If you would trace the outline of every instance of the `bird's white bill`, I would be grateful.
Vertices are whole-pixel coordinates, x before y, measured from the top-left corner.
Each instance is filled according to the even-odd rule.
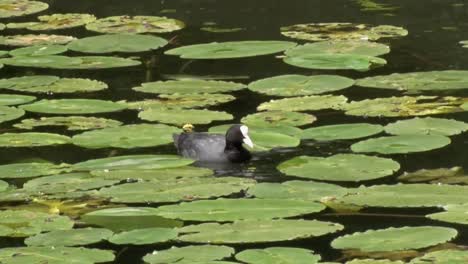
[[[253,142],[252,141],[248,135],[245,135],[244,139],[243,137],[243,143],[247,145],[251,148],[255,147],[254,146]]]

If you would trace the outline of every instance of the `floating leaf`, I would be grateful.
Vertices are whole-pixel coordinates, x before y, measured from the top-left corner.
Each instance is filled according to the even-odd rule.
[[[392,228],[377,230],[369,230],[365,232],[357,232],[350,235],[346,235],[333,240],[331,244],[333,248],[340,249],[355,249],[365,252],[374,252],[393,251],[413,249],[419,249],[443,243],[451,240],[456,237],[458,232],[454,229],[450,228],[433,226],[421,226],[417,227],[412,227]],[[372,244],[368,242],[372,240]]]
[[[303,113],[296,112],[276,111],[267,111],[248,115],[240,120],[241,122],[250,126],[258,127],[281,126],[301,126],[311,124],[316,121],[316,117],[312,115]]]
[[[388,124],[385,128],[385,132],[390,134],[397,135],[437,135],[448,136],[455,135],[459,134],[468,130],[468,124],[463,122],[449,119],[434,118],[428,117],[426,118],[417,118],[406,120],[401,120],[394,123]]]
[[[76,39],[75,37],[62,35],[54,35],[40,34],[36,35],[32,34],[26,35],[18,35],[0,36],[0,45],[15,46],[26,46],[39,45],[62,44],[66,44]]]
[[[398,184],[396,185],[381,185],[366,187],[361,187],[352,192],[338,199],[338,201],[347,204],[353,204],[361,206],[376,207],[394,207],[398,208],[403,207],[438,207],[450,204],[459,204],[468,203],[468,199],[466,196],[466,192],[468,191],[468,187],[463,186],[440,184]]]
[[[59,80],[60,78],[56,76],[44,75],[34,75],[30,76],[27,76],[17,77],[5,79],[0,79],[0,87],[4,89],[10,89],[15,90],[17,89],[21,91],[25,90],[31,87],[40,86],[45,86],[50,85]]]
[[[66,52],[68,50],[65,46],[61,45],[35,45],[33,46],[19,48],[12,50],[8,53],[12,56],[43,56],[59,54]]]
[[[145,207],[119,207],[117,208],[113,208],[103,209],[91,212],[84,215],[81,218],[85,223],[105,227],[114,231],[123,231],[148,228],[153,227],[182,227],[182,222],[163,218],[157,215],[157,212],[155,208]]]
[[[217,178],[201,178],[189,180],[173,181],[162,184],[155,182],[147,182],[129,183],[101,189],[98,194],[100,197],[110,198],[112,202],[135,203],[161,203],[168,202],[189,201],[199,199],[205,199],[219,197],[241,192],[254,184],[252,180],[234,177],[221,177]]]
[[[342,225],[330,222],[297,220],[248,220],[225,224],[211,223],[206,223],[198,225],[192,225],[179,228],[179,240],[186,242],[202,243],[221,244],[236,244],[270,242],[302,239],[307,238],[321,236],[329,233],[333,233],[343,229]]]
[[[288,97],[293,96],[310,95],[326,93],[343,89],[351,86],[354,84],[354,80],[344,77],[336,75],[313,75],[309,76],[301,75],[282,75],[259,80],[249,83],[248,88],[252,91],[274,96],[283,96]]]
[[[52,175],[61,173],[67,171],[69,166],[66,164],[61,164],[57,165],[52,163],[45,162],[37,163],[17,163],[2,165],[0,165],[0,178],[4,179],[13,178],[29,178],[47,175]]]
[[[0,18],[7,18],[27,15],[37,13],[46,9],[49,7],[47,3],[37,1],[21,0],[2,0],[0,3]]]
[[[445,71],[431,71],[423,72],[401,73],[395,73],[388,75],[377,76],[369,77],[357,80],[356,84],[363,87],[376,88],[401,90],[414,91],[422,91],[431,90],[435,91],[446,90],[468,89],[468,76],[467,78],[468,71],[447,70]]]
[[[441,148],[451,143],[450,137],[437,135],[402,135],[398,136],[393,136],[374,138],[358,142],[351,146],[351,150],[354,152],[375,152],[383,154],[398,154],[405,153],[422,152]]]
[[[425,264],[429,263],[448,264],[460,264],[465,263],[468,259],[468,252],[465,250],[461,250],[447,249],[445,250],[441,250],[429,252],[422,256],[411,260],[410,264]]]
[[[108,35],[103,35],[87,37],[73,41],[66,46],[71,50],[86,53],[109,53],[116,52],[131,53],[148,51],[157,49],[164,46],[168,43],[165,39],[159,37],[148,35],[122,34],[112,34]]]
[[[72,139],[72,143],[79,146],[87,148],[105,148],[109,147],[122,148],[127,148],[150,147],[164,145],[173,142],[172,134],[180,132],[180,128],[159,124],[137,124],[135,125],[128,125],[85,132],[81,134],[75,135]]]
[[[220,104],[235,100],[234,96],[227,94],[221,94],[202,93],[198,94],[160,94],[159,97],[161,99],[150,99],[141,101],[127,102],[126,103],[129,109],[143,110],[152,108],[155,109],[182,109],[199,108],[211,106]]]
[[[72,28],[82,26],[87,24],[96,20],[95,16],[90,14],[69,13],[65,14],[56,14],[39,16],[38,18],[39,22],[13,23],[6,24],[8,28],[14,28],[16,29],[21,28],[25,28],[29,30],[37,31],[52,30],[56,30]]]
[[[70,144],[70,138],[66,136],[57,134],[47,133],[38,133],[28,132],[26,133],[6,133],[0,134],[0,147],[29,147],[46,146],[66,144]]]
[[[14,107],[0,106],[0,123],[1,123],[13,120],[18,118],[24,115],[25,113],[25,111]]]
[[[88,160],[83,162],[77,163],[72,166],[74,170],[83,170],[87,171],[98,170],[111,170],[128,169],[139,170],[156,169],[176,167],[188,165],[194,162],[192,160],[183,158],[177,155],[128,155],[126,156],[118,156],[106,158]]]
[[[465,175],[463,168],[458,166],[450,168],[426,169],[422,169],[412,172],[406,172],[402,175],[398,177],[398,181],[411,182],[429,182],[440,183],[438,182],[446,183],[450,183],[454,180],[468,179]]]
[[[322,204],[309,201],[293,200],[267,199],[218,199],[216,200],[194,201],[194,202],[163,206],[157,208],[159,215],[166,218],[178,219],[186,221],[215,221],[219,222],[243,220],[264,219],[284,218],[314,213],[321,211],[326,208]]]
[[[92,249],[80,247],[79,248],[69,247],[13,247],[11,248],[4,248],[0,249],[0,262],[5,264],[24,263],[32,264],[55,263],[71,263],[90,264],[106,262],[110,262],[114,260],[115,257],[111,250]]]
[[[318,69],[335,70],[339,69],[348,70],[367,71],[373,68],[380,67],[386,64],[386,60],[378,57],[369,56],[365,55],[351,54],[302,54],[304,55],[286,56],[283,60],[284,62],[291,65],[303,68],[312,69]]]
[[[16,57],[0,59],[0,62],[7,65],[23,67],[52,68],[50,69],[105,69],[125,67],[136,66],[141,64],[141,62],[136,60],[126,58],[98,56],[90,56],[72,57],[56,55],[48,55],[50,56],[20,57]]]
[[[231,114],[221,111],[202,110],[188,109],[184,110],[180,109],[175,109],[171,110],[167,109],[152,109],[150,108],[139,113],[138,116],[140,119],[150,121],[157,121],[163,123],[181,125],[189,123],[192,124],[208,124],[213,121],[224,120],[231,120],[234,118]]]
[[[31,130],[37,127],[49,126],[53,126],[66,127],[69,131],[84,130],[89,130],[116,127],[120,126],[122,123],[116,120],[110,119],[92,117],[78,116],[74,116],[64,117],[61,116],[57,117],[42,117],[38,119],[24,119],[19,123],[12,126],[22,129],[26,129]]]
[[[0,94],[0,106],[5,106],[18,105],[28,103],[32,101],[36,100],[36,97],[32,96],[21,95],[11,94]]]
[[[177,247],[173,247],[167,250],[155,251],[144,256],[143,260],[147,263],[154,264],[162,264],[185,263],[210,263],[210,261],[220,260],[229,257],[235,253],[234,249],[230,247],[225,246],[203,245],[198,246],[188,246],[179,248]]]
[[[290,57],[295,56],[301,56],[307,54],[351,54],[371,56],[377,56],[389,53],[390,51],[389,46],[382,44],[368,41],[364,40],[348,40],[344,41],[338,40],[332,40],[330,41],[322,41],[313,43],[309,43],[295,47],[286,51],[285,54]]]
[[[44,232],[56,230],[68,230],[72,228],[74,223],[72,220],[65,216],[55,215],[39,212],[35,212],[23,210],[4,210],[0,212],[0,236],[19,237],[25,237],[30,236]],[[1,248],[0,253],[0,262],[2,261],[1,258]]]
[[[210,93],[227,92],[236,91],[245,88],[245,85],[243,84],[232,82],[209,80],[179,80],[177,81],[171,80],[169,81],[160,81],[143,83],[141,87],[134,87],[133,90],[141,92],[149,93],[164,94],[176,94],[174,93],[183,94],[206,93]]]
[[[184,46],[166,51],[165,54],[170,55],[176,55],[186,59],[215,59],[238,58],[249,57],[272,54],[280,52],[288,49],[294,47],[297,43],[285,41],[232,41],[230,42],[216,42]]]
[[[176,181],[183,178],[193,178],[209,176],[213,175],[213,171],[209,169],[205,168],[189,166],[181,166],[183,167],[166,168],[162,169],[142,170],[102,170],[90,171],[91,174],[100,178],[108,179],[127,180],[132,179],[136,181],[146,181],[159,182]]]
[[[262,111],[266,110],[297,111],[310,111],[326,109],[340,109],[347,102],[347,98],[343,96],[323,95],[321,96],[309,96],[288,98],[277,100],[273,100],[260,104],[257,108],[257,110]]]
[[[41,100],[37,102],[31,104],[19,106],[23,109],[30,112],[52,114],[90,114],[99,113],[116,112],[121,110],[126,109],[126,105],[113,102],[94,99],[58,99],[54,100]]]
[[[351,154],[338,154],[325,158],[321,157],[303,156],[299,156],[286,161],[280,164],[277,168],[286,175],[295,176],[304,178],[328,181],[352,181],[357,182],[359,181],[375,179],[391,175],[401,167],[397,162],[389,159],[371,156]]]
[[[129,231],[122,232],[114,235],[110,237],[109,242],[120,245],[125,245],[129,244],[134,245],[143,245],[160,243],[167,242],[176,238],[178,233],[175,229],[169,228],[162,228],[154,227],[156,228],[151,228],[137,229]]]
[[[343,40],[369,40],[373,41],[382,38],[392,38],[406,36],[409,32],[403,28],[389,25],[385,25],[373,26],[365,24],[345,23],[311,23],[307,24],[298,24],[289,26],[281,27],[281,34],[287,37],[311,41]]]
[[[300,140],[297,136],[301,133],[301,129],[300,131],[286,129],[290,127],[249,127],[249,135],[254,143],[255,145],[252,151],[261,151],[275,148],[294,147],[298,146],[300,144]],[[208,131],[214,133],[225,134],[230,125],[220,125],[222,126],[211,127]],[[282,134],[287,132],[289,134]]]
[[[255,185],[248,189],[248,194],[257,198],[266,199],[295,199],[313,201],[320,201],[324,197],[340,197],[351,191],[338,185],[318,182],[310,181],[299,181],[295,180],[293,181],[288,181],[281,183],[260,183]]]
[[[25,244],[28,246],[45,246],[49,247],[66,246],[79,246],[97,243],[103,240],[105,240],[112,236],[112,231],[106,229],[100,228],[78,228],[80,229],[62,230],[58,230],[40,234],[30,237],[25,240]]]
[[[431,219],[450,223],[462,224],[467,225],[468,223],[468,204],[462,204],[458,205],[448,205],[444,206],[445,211],[437,213],[430,214],[425,216]]]
[[[466,111],[465,107],[462,105],[468,101],[468,98],[452,97],[422,96],[414,97],[404,96],[402,97],[379,98],[373,99],[368,99],[360,101],[356,101],[343,105],[346,114],[354,116],[375,116],[379,117],[383,116],[390,117],[418,116],[450,113]]]
[[[130,34],[139,33],[164,33],[179,30],[185,27],[185,24],[181,21],[165,17],[151,16],[112,16],[110,17],[102,18],[95,21],[86,25],[86,29],[97,32],[102,33],[132,33]]]
[[[312,250],[300,248],[284,247],[269,247],[271,248],[259,249],[250,249],[242,251],[236,254],[235,258],[240,261],[250,264],[264,264],[271,263],[294,264],[310,264],[319,263],[320,259],[321,259],[320,255],[315,254]]]
[[[330,125],[326,126],[314,127],[304,130],[303,129],[302,139],[313,139],[319,141],[344,140],[354,139],[371,136],[382,132],[384,128],[380,125],[364,123],[353,123],[349,124]]]

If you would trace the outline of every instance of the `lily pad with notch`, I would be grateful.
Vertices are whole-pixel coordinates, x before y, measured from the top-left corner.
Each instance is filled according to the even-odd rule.
[[[144,256],[143,259],[145,263],[156,264],[164,264],[187,263],[212,263],[209,261],[216,261],[228,258],[236,252],[233,248],[225,246],[207,245],[198,245],[196,246],[174,247],[168,249],[155,251]],[[222,264],[223,262],[213,262]]]
[[[116,102],[93,99],[60,99],[48,100],[44,99],[31,104],[19,106],[23,109],[29,112],[49,114],[89,114],[104,113],[121,111],[126,109],[126,105],[117,103]]]
[[[87,37],[72,41],[72,42],[67,45],[68,49],[79,52],[96,54],[117,52],[128,53],[134,53],[155,50],[160,48],[168,44],[168,41],[162,38],[155,36],[147,35],[125,34],[111,34],[107,35],[103,35]]]
[[[393,136],[373,138],[356,143],[351,146],[351,150],[358,153],[367,152],[374,152],[382,154],[401,154],[428,151],[441,148],[448,145],[452,142],[449,137],[438,135],[400,135],[398,136]]]
[[[215,93],[230,92],[240,90],[246,87],[244,84],[232,82],[211,80],[198,80],[190,79],[188,80],[177,80],[161,81],[142,83],[141,86],[132,88],[133,90],[146,93],[165,94],[185,94],[208,93]]]
[[[104,18],[101,18],[93,22],[86,25],[87,30],[103,33],[115,34],[126,33],[130,34],[149,33],[165,33],[179,30],[185,27],[185,24],[181,21],[165,17],[151,16],[112,16]]]
[[[1,123],[17,119],[21,117],[25,114],[25,111],[22,109],[17,108],[13,107],[4,106],[0,106],[0,123]]]
[[[445,211],[426,215],[427,218],[444,222],[453,223],[457,224],[468,225],[468,219],[467,215],[468,209],[468,203],[466,204],[460,204],[446,205],[443,207]]]
[[[318,141],[345,140],[348,140],[366,137],[381,133],[385,129],[381,125],[365,123],[351,123],[349,124],[330,125],[324,126],[314,127],[303,130],[301,139],[312,139]]]
[[[464,132],[468,130],[468,125],[467,123],[451,119],[447,119],[427,117],[428,118],[417,118],[405,120],[401,120],[394,123],[389,124],[385,126],[385,132],[389,134],[396,135],[435,135],[450,136],[459,134]]]

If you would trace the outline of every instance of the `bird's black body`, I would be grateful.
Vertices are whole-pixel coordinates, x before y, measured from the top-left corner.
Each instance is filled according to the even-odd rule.
[[[205,133],[187,132],[173,135],[175,145],[179,154],[185,157],[201,161],[218,162],[231,162],[238,163],[250,160],[251,156],[250,152],[244,148],[242,144],[245,137],[240,129],[241,125],[232,125],[225,135]]]

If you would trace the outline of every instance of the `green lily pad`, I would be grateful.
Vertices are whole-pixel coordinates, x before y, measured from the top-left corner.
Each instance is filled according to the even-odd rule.
[[[249,127],[249,135],[254,143],[254,147],[251,151],[262,151],[277,148],[297,147],[300,143],[299,135],[302,130],[296,131],[285,131],[284,127]],[[211,127],[208,132],[215,133],[224,134],[231,125],[220,125],[222,126]],[[287,132],[291,132],[293,133],[284,134]],[[279,128],[279,129],[275,131],[275,128]]]
[[[360,206],[373,207],[393,207],[398,208],[411,207],[415,208],[422,207],[438,207],[453,204],[461,204],[468,203],[468,199],[465,194],[468,190],[468,186],[464,186],[441,184],[398,184],[396,185],[381,185],[366,187],[361,187],[343,197],[338,198],[338,202],[341,202],[345,204],[352,204]]]
[[[33,46],[19,48],[12,50],[8,53],[12,56],[43,56],[60,54],[65,52],[68,50],[65,46],[61,45],[35,45]]]
[[[118,156],[98,159],[94,159],[74,164],[72,167],[75,170],[82,170],[86,171],[99,170],[114,170],[125,169],[142,170],[168,168],[184,166],[193,163],[193,160],[182,158],[177,155],[128,155],[126,156]]]
[[[74,223],[71,219],[65,216],[56,215],[39,212],[28,211],[24,210],[4,210],[0,212],[0,236],[17,237],[26,237],[49,231],[60,230],[68,230],[73,227]],[[1,251],[0,249],[0,263],[1,261]]]
[[[411,264],[425,264],[429,263],[448,264],[461,264],[465,263],[468,259],[468,252],[464,250],[445,249],[447,250],[440,250],[427,253],[420,257],[414,259],[409,262]]]
[[[234,244],[257,243],[263,242],[288,241],[320,236],[339,231],[343,229],[342,225],[330,222],[297,220],[248,220],[225,224],[213,223],[206,223],[198,225],[192,225],[179,228],[179,240],[185,242],[200,243],[223,244]]]
[[[162,123],[179,125],[188,124],[186,123],[195,124],[208,124],[213,121],[228,120],[232,120],[233,116],[230,114],[223,111],[214,111],[203,109],[204,110],[188,109],[152,109],[150,108],[139,113],[138,116],[140,119],[150,121],[157,121]]]
[[[298,24],[289,26],[281,27],[281,34],[287,37],[304,40],[311,41],[343,40],[367,40],[374,41],[383,38],[392,38],[406,36],[409,32],[403,28],[389,25],[385,25],[373,26],[365,24],[347,23],[310,23],[308,24]]]
[[[103,240],[105,240],[112,236],[113,232],[109,230],[101,228],[78,228],[80,229],[62,230],[58,230],[40,234],[30,237],[25,240],[25,244],[28,246],[45,246],[49,247],[64,246],[79,246],[97,243]]]
[[[25,113],[26,112],[22,109],[19,109],[14,107],[0,106],[0,123],[1,123],[13,120],[18,118],[24,115]]]
[[[164,145],[173,142],[172,134],[180,132],[180,128],[159,124],[137,124],[135,125],[128,125],[85,132],[81,134],[75,135],[72,139],[72,143],[79,146],[87,148],[105,148],[110,147],[131,149],[129,148],[150,147]]]
[[[325,197],[340,197],[349,192],[349,190],[338,185],[311,181],[299,181],[295,180],[293,181],[288,181],[281,183],[260,183],[255,185],[248,189],[248,194],[257,198],[264,199],[296,199],[310,201],[319,201]]]
[[[155,251],[144,256],[143,260],[147,263],[154,264],[194,263],[210,263],[210,261],[220,260],[232,256],[235,252],[233,248],[225,246],[203,245],[197,246],[175,247],[165,250]]]
[[[34,75],[30,76],[26,76],[3,79],[0,79],[0,87],[4,89],[7,89],[11,88],[12,90],[19,89],[20,91],[31,87],[40,86],[45,86],[50,85],[59,80],[60,78],[56,76],[46,75]]]
[[[301,126],[311,124],[316,121],[316,117],[312,115],[303,113],[296,112],[276,111],[267,111],[265,112],[255,113],[242,118],[241,122],[250,126],[258,127],[281,126]]]
[[[374,42],[363,40],[348,40],[344,41],[340,40],[332,40],[330,41],[322,41],[313,43],[309,43],[295,47],[286,51],[284,54],[290,57],[297,56],[301,56],[305,54],[352,54],[370,56],[377,56],[389,53],[390,51],[389,46],[382,44]]]
[[[328,181],[351,181],[355,182],[380,178],[391,175],[401,167],[396,161],[390,159],[364,155],[348,154],[339,154],[324,158],[322,157],[303,156],[299,156],[286,161],[276,167],[282,172],[287,175],[310,179],[314,179]]]
[[[354,80],[344,77],[336,75],[313,75],[309,76],[301,75],[281,75],[278,76],[262,79],[252,82],[248,85],[248,88],[253,91],[273,96],[282,96],[289,97],[293,96],[310,95],[326,93],[344,89],[353,85],[354,84]]]
[[[66,44],[76,39],[75,37],[62,35],[58,35],[36,34],[38,35],[32,34],[25,35],[16,35],[0,36],[0,45],[15,46],[22,46],[43,45],[62,44]]]
[[[170,241],[176,238],[178,233],[175,229],[169,228],[165,228],[153,227],[155,228],[134,229],[136,230],[127,231],[116,234],[109,238],[109,242],[120,245],[129,245],[127,244],[136,245],[146,245],[151,244],[162,243]]]
[[[314,253],[312,250],[300,248],[284,247],[269,247],[271,248],[259,249],[250,249],[242,251],[236,254],[235,258],[240,261],[250,264],[267,264],[271,263],[294,264],[310,264],[319,263],[321,256]]]
[[[302,134],[302,139],[311,139],[319,141],[344,140],[354,139],[371,136],[382,132],[385,128],[380,125],[364,123],[352,123],[350,124],[345,124],[322,126],[318,127],[314,127],[304,130]]]
[[[185,27],[185,24],[181,21],[165,17],[151,16],[112,16],[110,17],[102,18],[95,21],[86,25],[86,29],[92,31],[103,33],[128,33],[132,34],[139,33],[164,33],[179,30]]]
[[[350,235],[346,235],[333,240],[331,244],[333,248],[340,249],[357,249],[364,252],[376,252],[393,251],[425,248],[449,241],[456,237],[458,233],[457,230],[451,228],[432,226],[420,226],[416,227],[391,228],[378,230],[369,230],[365,232],[357,232]],[[372,240],[372,244],[368,242]]]
[[[12,23],[7,24],[7,27],[16,29],[20,28],[24,28],[30,30],[37,31],[52,30],[56,30],[72,28],[82,26],[87,24],[96,20],[95,16],[90,14],[70,13],[65,14],[56,14],[39,16],[38,18],[39,22]]]
[[[215,59],[238,58],[250,57],[277,53],[288,49],[294,47],[297,43],[285,41],[232,41],[228,42],[216,42],[184,46],[166,51],[165,54],[170,55],[176,55],[186,59]]]
[[[149,93],[162,94],[176,94],[174,93],[183,94],[206,93],[212,93],[227,92],[236,91],[245,88],[245,85],[243,84],[232,82],[209,80],[171,80],[169,81],[160,81],[143,83],[140,87],[134,87],[133,90],[141,92]]]
[[[444,206],[445,211],[437,213],[430,214],[425,216],[431,219],[445,222],[452,223],[467,225],[468,223],[468,205],[466,204],[462,204],[460,205],[448,205]]]
[[[272,100],[261,104],[257,107],[257,110],[262,111],[266,110],[271,111],[271,110],[292,111],[310,111],[326,109],[341,109],[343,105],[347,103],[347,98],[343,96],[324,95],[320,96],[309,96],[288,98],[276,100]]]
[[[182,222],[175,220],[166,219],[158,216],[155,208],[145,207],[118,207],[116,208],[111,208],[103,209],[84,214],[81,218],[85,223],[104,227],[116,232],[133,230],[136,229],[143,229],[153,227],[167,227],[169,228],[182,226]]]
[[[6,133],[0,134],[0,147],[29,147],[46,146],[66,144],[72,143],[69,137],[63,135],[48,133],[40,133],[28,132],[26,133]]]
[[[450,183],[453,181],[468,179],[465,175],[465,173],[462,167],[454,166],[456,167],[448,168],[424,169],[419,170],[411,172],[406,172],[398,177],[399,182],[400,181],[413,183],[416,182],[446,183]]]
[[[87,173],[70,173],[66,174],[63,174],[48,176],[37,178],[30,180],[23,185],[23,189],[31,193],[47,194],[66,193],[77,191],[85,191],[113,185],[119,183],[119,180],[101,179],[94,177]]]
[[[373,116],[380,117],[382,116],[391,117],[420,116],[427,115],[453,113],[467,111],[466,107],[462,105],[468,101],[468,98],[452,97],[422,96],[415,97],[407,96],[395,97],[384,98],[368,99],[360,101],[356,101],[343,105],[346,115],[359,116]]]
[[[267,219],[283,218],[297,216],[314,213],[324,210],[325,206],[319,203],[315,203],[310,201],[294,200],[266,199],[218,199],[216,200],[194,201],[194,202],[163,206],[157,208],[159,215],[166,218],[177,219],[188,221],[214,221],[221,222],[242,220]]]
[[[216,178],[201,178],[188,180],[172,181],[163,184],[156,182],[141,182],[124,184],[101,189],[97,195],[106,198],[110,198],[112,202],[135,203],[161,203],[168,202],[189,201],[199,199],[205,199],[225,196],[242,191],[253,185],[256,181],[235,177],[220,177]]]
[[[109,119],[92,117],[78,116],[73,116],[65,117],[60,116],[56,117],[42,117],[38,119],[24,119],[20,121],[22,122],[12,125],[17,128],[31,130],[37,127],[49,126],[53,126],[66,127],[70,131],[99,129],[115,127],[122,125],[120,121]]]
[[[15,163],[3,165],[0,166],[0,178],[4,179],[15,178],[29,178],[41,176],[58,174],[64,172],[68,171],[69,167],[67,164],[61,164],[57,165],[52,163],[44,162],[38,163],[32,162],[34,163]]]
[[[31,104],[19,106],[23,109],[29,112],[51,114],[92,114],[99,113],[116,112],[121,110],[126,109],[126,105],[113,102],[94,99],[58,99],[54,100],[41,100],[37,102]]]
[[[22,16],[37,13],[47,9],[50,6],[46,3],[37,1],[21,0],[2,0],[0,3],[0,18],[6,18]]]
[[[144,110],[152,108],[155,109],[180,109],[201,108],[220,104],[235,100],[236,99],[234,96],[227,94],[221,94],[201,93],[199,94],[160,94],[158,99],[149,99],[141,101],[125,102],[128,106],[129,109]]]
[[[396,73],[388,75],[369,77],[357,80],[356,84],[363,87],[376,88],[401,90],[408,91],[434,91],[447,90],[468,89],[468,76],[467,78],[468,71],[447,70],[445,71],[431,71],[423,72],[401,73]]]
[[[380,67],[386,64],[386,60],[382,58],[364,55],[352,54],[301,54],[303,55],[287,56],[283,60],[285,63],[302,68],[313,69],[339,70],[338,69],[348,70],[367,71],[373,68]]]
[[[24,92],[35,93],[44,93],[51,94],[86,92],[94,92],[106,89],[108,88],[107,84],[103,82],[95,80],[76,78],[62,78],[50,84],[41,86],[42,85],[35,85],[27,87],[20,85],[15,85],[6,89]]]
[[[8,182],[7,182],[0,180],[0,192],[7,191],[5,190],[9,189],[9,185]]]
[[[166,182],[170,181],[174,181],[185,178],[191,178],[204,177],[213,175],[213,171],[209,169],[205,168],[189,166],[183,166],[181,167],[165,168],[161,169],[143,170],[102,170],[90,171],[91,174],[100,178],[109,179],[125,180],[132,179],[136,181]]]
[[[56,69],[105,69],[127,67],[140,65],[141,61],[126,58],[98,56],[90,56],[72,57],[56,55],[48,55],[50,56],[20,57],[16,57],[0,59],[0,62],[10,66],[27,67],[47,68]]]
[[[437,135],[401,135],[399,136],[394,136],[375,138],[361,141],[352,145],[350,149],[354,152],[375,152],[383,154],[396,154],[405,153],[422,152],[441,148],[450,144],[451,142],[449,137]]]
[[[0,106],[7,106],[18,105],[28,103],[33,101],[36,100],[36,97],[32,96],[21,95],[11,94],[0,94]]]
[[[468,128],[468,124],[463,122],[450,119],[446,119],[436,118],[426,117],[428,118],[417,118],[406,120],[401,120],[394,123],[388,124],[385,128],[385,132],[390,134],[397,135],[438,135],[447,136],[456,135],[465,132]]]
[[[115,257],[112,251],[108,250],[92,249],[80,247],[76,248],[72,247],[13,247],[11,248],[4,248],[0,249],[0,262],[7,264],[21,263],[36,264],[51,263],[49,264],[70,263],[91,264],[98,263],[109,262],[113,261]]]
[[[122,34],[111,34],[109,35],[102,35],[83,38],[71,42],[67,46],[70,50],[87,53],[109,53],[116,52],[131,53],[155,50],[164,46],[168,43],[165,39],[159,37],[148,35]]]

